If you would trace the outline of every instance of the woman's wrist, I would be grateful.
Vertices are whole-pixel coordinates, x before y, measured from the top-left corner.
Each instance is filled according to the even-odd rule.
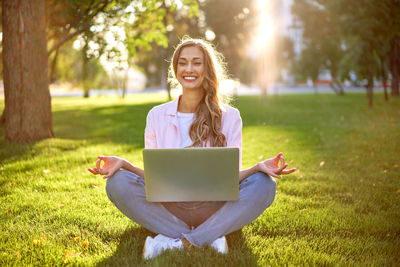
[[[260,171],[261,171],[261,169],[259,165],[261,163],[257,163],[251,167],[240,171],[239,176],[239,183],[241,182],[250,176]]]
[[[122,158],[121,159],[121,167],[122,169],[126,169],[127,170],[132,168],[133,166],[134,165],[127,160]]]
[[[262,162],[258,162],[258,163],[254,165],[254,171],[256,172],[260,172],[261,170],[261,166]]]

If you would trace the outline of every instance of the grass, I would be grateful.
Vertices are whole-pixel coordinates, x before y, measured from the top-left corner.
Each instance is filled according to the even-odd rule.
[[[142,167],[143,132],[147,111],[164,100],[150,95],[130,96],[126,99],[98,97],[87,100],[78,98],[53,98],[53,118],[56,138],[27,145],[13,145],[4,141],[4,129],[0,128],[0,228],[0,265],[22,266],[85,265],[114,266],[216,265],[247,266],[268,265],[399,265],[400,237],[400,98],[384,103],[382,95],[376,96],[374,109],[369,109],[364,94],[349,94],[343,97],[322,95],[287,95],[262,99],[258,97],[240,97],[237,102],[243,121],[243,167],[248,167],[265,157],[270,157],[282,151],[290,165],[299,168],[297,172],[278,181],[276,201],[253,223],[227,237],[230,249],[229,255],[219,255],[210,248],[167,252],[153,260],[143,261],[141,255],[145,237],[151,233],[126,218],[111,204],[105,193],[105,181],[89,173],[86,168],[94,165],[98,154],[121,155]],[[0,102],[0,111],[5,103]]]

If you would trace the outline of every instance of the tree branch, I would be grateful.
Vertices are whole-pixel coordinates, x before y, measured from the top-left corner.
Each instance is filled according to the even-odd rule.
[[[47,54],[49,56],[55,51],[58,49],[66,42],[80,34],[90,28],[91,24],[91,20],[98,14],[104,10],[110,2],[109,0],[105,0],[99,9],[98,9],[91,15],[81,24],[83,24],[82,28],[78,29],[75,32],[65,36],[59,41],[51,48],[49,50]],[[87,15],[90,11],[90,7],[93,2],[92,0],[92,2],[86,10],[85,11]],[[79,24],[79,23],[80,22],[76,23]]]

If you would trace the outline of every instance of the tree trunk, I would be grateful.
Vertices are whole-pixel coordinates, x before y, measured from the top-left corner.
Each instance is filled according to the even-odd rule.
[[[385,69],[385,59],[383,56],[381,59],[381,74],[382,80],[384,91],[385,102],[389,100],[387,90],[387,75]]]
[[[399,86],[400,78],[399,80],[400,64],[400,59],[399,61],[400,53],[400,36],[395,36],[391,42],[390,63],[390,70],[392,78],[391,83],[391,92],[392,96],[399,96]]]
[[[170,86],[168,82],[168,67],[169,65],[167,59],[167,48],[161,47],[160,51],[161,65],[161,87],[166,89],[168,97],[168,101],[171,101],[172,99]]]
[[[344,90],[340,82],[334,78],[332,78],[332,82],[330,83],[330,87],[333,89],[336,94],[340,95],[344,95]],[[333,77],[332,71],[331,73],[332,77]]]
[[[315,80],[312,80],[312,83],[315,95],[316,94],[318,94],[318,87]]]
[[[32,0],[28,1],[20,0],[2,0],[3,53],[3,61],[4,71],[3,71],[5,99],[5,131],[6,139],[12,142],[25,143],[40,140],[46,138],[53,137],[51,106],[51,99],[49,91],[48,74],[48,58],[46,48],[45,0]]]
[[[368,72],[368,76],[367,93],[369,105],[369,107],[373,107],[373,90],[374,84],[373,77],[373,71],[371,66],[370,65]]]
[[[82,49],[82,84],[84,92],[84,98],[89,98],[90,90],[89,80],[88,73],[88,69],[89,59],[87,56],[88,46],[88,42],[89,42],[86,37],[85,40],[85,44],[83,48]]]
[[[52,60],[51,68],[50,73],[49,83],[52,84],[56,81],[55,74],[55,70],[58,56],[59,52],[59,48],[57,48],[54,56]]]

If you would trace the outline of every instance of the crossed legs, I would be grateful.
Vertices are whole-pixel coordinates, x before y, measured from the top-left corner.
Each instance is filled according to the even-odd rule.
[[[211,205],[214,213],[208,218],[194,229],[193,229],[183,220],[174,215],[171,208],[166,209],[162,203],[147,202],[145,195],[145,183],[143,179],[135,174],[125,170],[121,170],[108,179],[106,189],[109,198],[121,212],[129,218],[143,227],[155,233],[161,234],[173,238],[185,238],[194,245],[199,247],[206,244],[210,244],[216,239],[239,229],[255,220],[263,211],[271,205],[275,197],[276,189],[276,183],[274,179],[263,173],[259,172],[250,176],[239,185],[239,200],[226,202],[219,205]]]

